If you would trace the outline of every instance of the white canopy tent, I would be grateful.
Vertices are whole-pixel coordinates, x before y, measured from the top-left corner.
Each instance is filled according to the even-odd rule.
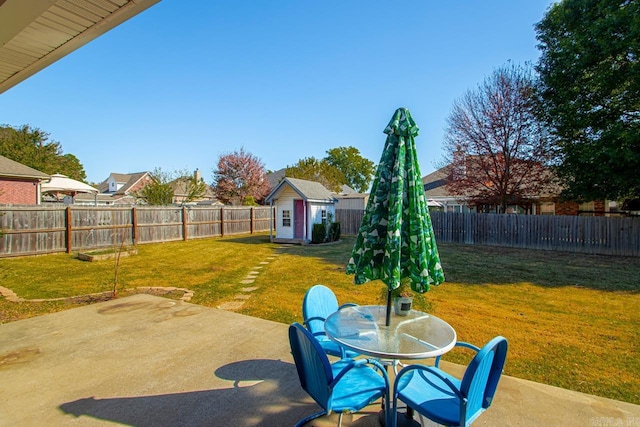
[[[87,184],[70,178],[61,174],[54,174],[49,181],[42,184],[41,187],[41,192],[43,193],[66,194],[75,197],[76,194],[81,193],[85,193],[97,195],[99,190]]]

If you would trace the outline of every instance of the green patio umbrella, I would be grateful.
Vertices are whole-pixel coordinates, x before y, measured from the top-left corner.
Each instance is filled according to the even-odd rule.
[[[406,108],[398,108],[384,131],[388,135],[378,167],[365,213],[346,270],[348,274],[354,274],[354,284],[360,284],[379,279],[387,285],[388,289],[386,323],[389,324],[391,308],[391,291],[399,286],[402,279],[410,279],[412,289],[419,293],[428,292],[430,285],[438,285],[445,281],[424,193],[415,144],[415,137],[419,130]]]

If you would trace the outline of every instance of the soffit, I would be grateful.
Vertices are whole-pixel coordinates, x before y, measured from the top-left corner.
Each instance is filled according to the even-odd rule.
[[[0,93],[4,92],[68,54],[160,1],[161,0],[0,0]]]

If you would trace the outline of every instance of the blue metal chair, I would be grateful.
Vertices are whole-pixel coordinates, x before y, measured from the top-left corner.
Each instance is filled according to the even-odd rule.
[[[339,413],[339,425],[341,425],[343,413],[357,412],[370,404],[383,397],[389,402],[389,380],[386,372],[380,363],[375,360],[365,359],[341,359],[331,364],[324,350],[319,343],[308,330],[298,323],[293,323],[289,328],[289,339],[292,353],[302,388],[312,397],[322,410],[299,421],[295,426],[301,426],[310,421],[323,415],[335,412]],[[390,415],[388,410],[386,416]]]
[[[337,299],[333,291],[324,285],[313,285],[306,293],[302,304],[303,318],[303,322],[306,327],[318,341],[326,353],[330,355],[342,358],[352,358],[358,356],[359,354],[350,350],[347,350],[327,337],[324,328],[324,323],[327,317],[338,310],[343,307],[357,305],[350,303],[339,306]]]
[[[477,352],[475,356],[467,367],[463,379],[459,380],[439,369],[440,357],[436,359],[435,367],[420,365],[414,365],[408,366],[401,370],[394,383],[393,404],[393,413],[396,413],[398,400],[405,402],[408,406],[420,414],[439,424],[450,426],[468,426],[483,412],[491,405],[497,386],[503,370],[507,352],[507,341],[504,337],[498,336],[489,341],[482,349],[464,342],[458,342],[456,346],[466,347]],[[396,417],[393,417],[394,427],[396,426]]]

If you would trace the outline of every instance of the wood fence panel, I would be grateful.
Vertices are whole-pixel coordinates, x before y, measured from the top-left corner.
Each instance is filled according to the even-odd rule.
[[[182,215],[182,207],[137,207],[137,222],[136,239],[137,243],[148,243],[170,241],[183,240]]]
[[[0,239],[0,257],[7,256],[17,256],[29,254],[64,252],[66,247],[66,213],[64,208],[55,208],[41,209],[37,207],[19,207],[11,210],[0,209],[0,227],[3,231],[4,237]]]
[[[529,215],[454,213],[431,212],[431,217],[437,241],[455,243],[503,246],[509,247],[576,252],[583,253],[628,256],[640,256],[640,218],[632,217],[597,217]]]
[[[117,247],[122,244],[127,245],[133,244],[132,227],[132,208],[114,208],[107,210],[101,208],[91,207],[75,207],[71,209],[71,216],[72,220],[71,227],[72,241],[71,250],[75,251],[107,247]]]
[[[194,207],[187,209],[187,220],[188,238],[191,239],[198,238],[217,237],[221,236],[221,209],[212,209],[208,207]]]
[[[0,257],[28,255],[83,250],[119,245],[123,241],[127,244],[146,243],[250,233],[271,230],[273,215],[271,207],[184,207],[180,206],[160,207],[99,207],[29,206],[0,208],[0,226],[5,234],[0,239]],[[583,253],[628,256],[640,256],[640,217],[597,217],[454,213],[432,212],[431,217],[437,241],[457,243],[578,252]],[[341,223],[342,234],[357,234],[364,211],[337,209],[335,220]]]
[[[340,222],[341,226],[341,234],[349,235],[353,235],[357,234],[361,224],[364,214],[364,210],[335,209],[335,221]]]
[[[254,207],[253,210],[254,232],[261,232],[268,231],[272,228],[271,225],[271,221],[274,220],[275,222],[275,214],[270,207]]]
[[[249,234],[251,231],[250,225],[251,215],[251,207],[225,207],[224,212],[224,235]]]

